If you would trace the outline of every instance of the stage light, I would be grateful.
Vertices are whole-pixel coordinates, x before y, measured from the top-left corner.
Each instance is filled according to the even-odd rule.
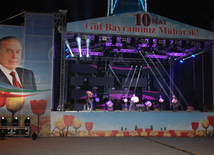
[[[1,126],[7,126],[7,119],[5,117],[1,117]]]
[[[195,55],[194,54],[190,55],[194,58],[195,58]]]
[[[180,63],[183,63],[183,60],[180,60]]]
[[[163,44],[163,39],[158,39],[158,44],[161,45]]]
[[[66,40],[65,43],[67,47],[68,48],[64,51],[69,51],[72,57],[74,56],[72,51],[68,42],[68,40]],[[67,59],[69,56],[69,54],[67,54],[66,57]]]
[[[179,40],[175,40],[174,43],[174,45],[179,45],[180,40],[179,42]]]
[[[122,38],[121,42],[124,43],[126,43],[127,39],[127,37],[122,37]]]
[[[27,117],[24,122],[25,126],[30,126],[30,117]]]
[[[107,41],[107,36],[102,36],[102,40],[103,42]]]
[[[191,46],[195,46],[196,44],[196,42],[195,41],[191,41],[190,44]]]
[[[69,53],[66,53],[66,56],[64,57],[68,58],[69,57]]]
[[[13,126],[19,126],[19,121],[18,117],[15,117],[13,120]]]

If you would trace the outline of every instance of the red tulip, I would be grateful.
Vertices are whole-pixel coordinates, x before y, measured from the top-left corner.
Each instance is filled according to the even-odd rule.
[[[147,132],[147,136],[149,136],[151,131],[152,130],[147,128],[146,127],[145,132]]]
[[[47,104],[47,100],[41,99],[42,100],[37,101],[39,100],[34,100],[30,101],[31,107],[32,110],[35,115],[43,115],[45,113]]]
[[[112,130],[112,136],[116,136],[118,134],[118,130]]]
[[[138,129],[137,128],[137,132],[139,136],[140,136],[140,135],[143,130],[142,128]]]
[[[129,132],[127,131],[123,131],[123,134],[125,137],[129,136]]]
[[[75,118],[75,116],[71,115],[70,116],[66,115],[63,115],[64,124],[67,126],[72,126],[73,125],[73,121]]]
[[[169,130],[169,134],[170,133],[172,137],[176,137],[175,130]]]
[[[207,119],[209,120],[209,124],[210,126],[214,126],[214,116],[208,116]]]
[[[164,131],[159,131],[158,133],[159,137],[163,137],[164,135]]]
[[[199,125],[199,123],[197,122],[193,122],[191,123],[192,127],[193,130],[197,130]]]
[[[85,126],[86,130],[90,131],[91,129],[92,131],[93,126],[93,122],[85,122]]]
[[[0,97],[0,107],[3,107],[6,103],[6,97]]]

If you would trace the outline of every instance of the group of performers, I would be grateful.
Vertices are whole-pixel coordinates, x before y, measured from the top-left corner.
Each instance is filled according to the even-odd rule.
[[[137,97],[134,93],[131,98],[129,94],[127,94],[126,98],[125,95],[122,95],[121,99],[120,108],[114,109],[117,110],[128,110],[130,111],[134,109],[135,111],[136,107],[136,104],[139,104],[139,97]],[[96,106],[97,106],[96,103],[98,104],[100,103],[100,99],[98,98],[96,94],[94,94],[90,91],[86,91],[87,111],[88,110],[95,110]],[[106,95],[103,100],[103,102],[105,105],[105,110],[113,109],[114,104],[113,103],[111,99],[109,99],[109,95]],[[174,94],[173,97],[172,101],[170,105],[171,108],[169,109],[177,110],[179,105],[176,99]],[[147,95],[142,101],[144,104],[147,111],[149,110],[149,109],[152,105],[151,101],[147,100]],[[161,110],[165,109],[163,108],[164,104],[164,100],[160,94],[158,102],[159,104],[159,109]]]

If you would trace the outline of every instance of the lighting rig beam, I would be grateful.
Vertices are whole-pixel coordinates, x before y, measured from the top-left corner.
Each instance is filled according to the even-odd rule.
[[[72,57],[74,56],[72,51],[68,42],[68,40],[66,40],[65,43]]]
[[[80,57],[82,57],[81,43],[81,38],[79,34],[76,36],[76,40],[78,45],[79,53]]]

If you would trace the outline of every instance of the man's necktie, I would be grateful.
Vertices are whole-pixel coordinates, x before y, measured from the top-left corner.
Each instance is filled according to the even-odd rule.
[[[11,75],[13,79],[12,78],[13,84],[13,86],[20,88],[21,88],[21,87],[15,75],[15,72],[13,71],[9,74]]]

